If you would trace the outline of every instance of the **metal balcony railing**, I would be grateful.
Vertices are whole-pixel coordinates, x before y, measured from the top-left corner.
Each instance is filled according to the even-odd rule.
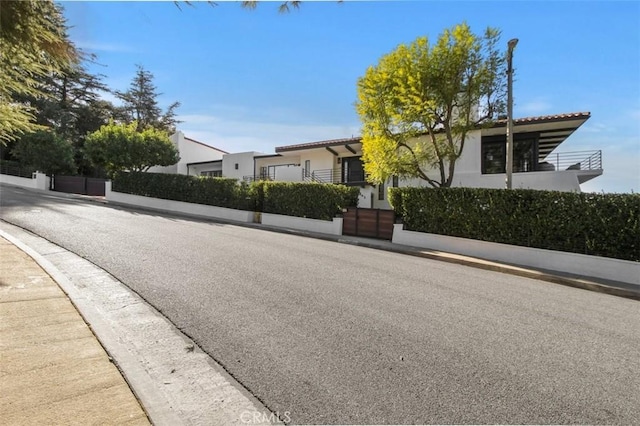
[[[344,184],[348,185],[350,184],[357,185],[366,183],[366,177],[364,171],[355,170],[351,171],[344,171],[340,168],[333,169],[325,169],[315,170],[309,173],[304,174],[304,181],[309,182],[313,182],[329,184]]]
[[[274,169],[271,173],[267,172],[264,172],[257,175],[256,176],[252,175],[247,175],[243,176],[242,180],[249,183],[249,182],[258,181],[271,181],[275,180],[275,171]]]
[[[538,164],[537,171],[544,171],[579,170],[602,170],[602,153],[601,149],[596,151],[581,151],[561,153],[553,153],[547,156],[543,161]]]

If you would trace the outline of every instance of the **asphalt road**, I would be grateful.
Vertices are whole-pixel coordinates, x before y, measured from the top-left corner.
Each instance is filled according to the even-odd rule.
[[[125,209],[3,186],[0,195],[0,218],[38,234],[102,267],[141,295],[195,341],[272,411],[288,415],[295,424],[475,423],[636,424],[640,418],[640,303],[631,300],[499,273],[383,251],[261,230]]]

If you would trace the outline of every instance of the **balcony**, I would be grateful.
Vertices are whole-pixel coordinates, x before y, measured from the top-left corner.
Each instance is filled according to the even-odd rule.
[[[553,153],[549,155],[542,161],[538,165],[537,171],[544,171],[577,170],[586,170],[591,171],[598,170],[602,170],[602,153],[601,149],[596,151],[582,151],[562,153]]]
[[[340,168],[336,168],[332,169],[325,169],[315,170],[304,176],[304,182],[312,182],[330,184],[359,185],[363,185],[367,184],[366,177],[364,171],[356,169],[354,170],[344,170]]]
[[[582,183],[601,175],[603,171],[602,164],[602,150],[595,151],[581,151],[561,153],[553,153],[549,155],[542,161],[538,165],[536,171],[569,171],[573,170],[577,171],[578,181]]]

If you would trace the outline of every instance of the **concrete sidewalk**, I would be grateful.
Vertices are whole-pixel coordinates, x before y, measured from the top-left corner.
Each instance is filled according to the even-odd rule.
[[[34,260],[4,238],[0,238],[0,418],[3,424],[19,425],[46,424],[112,424],[149,425],[148,418],[126,382],[79,313],[59,286]]]

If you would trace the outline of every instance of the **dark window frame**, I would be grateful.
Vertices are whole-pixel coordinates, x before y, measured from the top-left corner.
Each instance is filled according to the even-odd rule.
[[[539,137],[539,132],[529,132],[525,133],[518,133],[514,134],[514,165],[513,172],[515,173],[536,171],[538,167]],[[493,136],[483,136],[481,139],[481,174],[502,174],[506,173],[506,135],[495,135]],[[501,171],[488,171],[491,165],[487,161],[487,152],[490,146],[499,157],[497,164]],[[527,148],[528,158],[522,160],[523,165],[519,165],[520,163],[518,152],[524,143],[528,143],[532,144]],[[519,157],[525,157],[523,154]]]
[[[361,183],[365,181],[364,165],[362,161],[361,156],[354,156],[350,157],[342,157],[341,172],[341,183]],[[350,166],[354,163],[359,164],[355,171]]]
[[[378,200],[380,201],[384,201],[385,197],[385,183],[383,182],[378,185]]]

